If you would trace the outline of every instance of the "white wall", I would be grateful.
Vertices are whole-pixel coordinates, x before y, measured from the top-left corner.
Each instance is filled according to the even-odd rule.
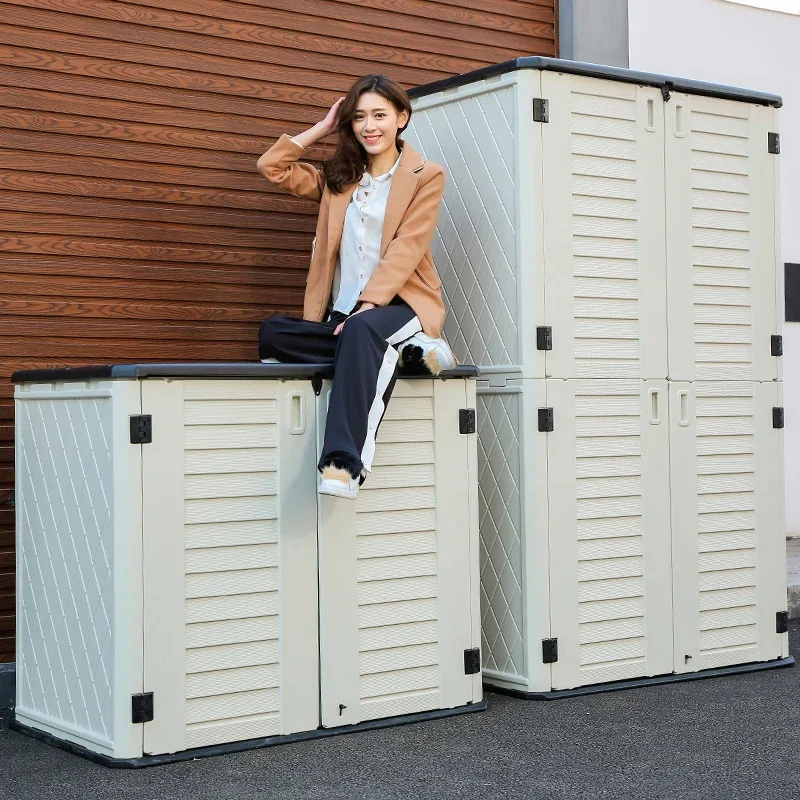
[[[558,0],[559,34],[559,54],[561,58],[580,61],[624,67],[628,67],[628,0]]]
[[[800,84],[797,55],[800,44],[800,16],[755,8],[720,0],[628,0],[630,68],[721,83],[780,94],[785,102],[781,112],[781,195],[782,261],[800,263]],[[786,411],[786,496],[787,532],[800,536],[800,323],[784,323],[784,404]]]

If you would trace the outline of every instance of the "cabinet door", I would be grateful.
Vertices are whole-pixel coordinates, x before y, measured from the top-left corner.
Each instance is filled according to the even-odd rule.
[[[786,635],[776,634],[776,612],[786,609],[784,557],[785,539],[781,498],[782,432],[772,427],[772,408],[780,404],[780,383],[701,382],[670,384],[670,434],[675,624],[675,672],[686,672],[778,658],[786,654]]]
[[[768,133],[776,130],[776,109],[720,99],[674,94],[667,105],[666,168],[669,337],[669,379],[683,381],[746,380],[763,381],[779,379],[778,359],[771,354],[771,336],[780,332],[776,284],[777,234],[776,228],[777,156],[768,153]]]
[[[142,381],[142,410],[153,417],[153,442],[142,446],[143,490],[145,643],[144,690],[154,694],[154,721],[145,724],[145,752],[150,754],[316,729],[319,723],[314,394],[308,381],[200,380]]]
[[[546,325],[552,326],[553,346],[546,354],[546,375],[555,378],[642,378],[663,379],[667,377],[666,316],[663,101],[658,89],[551,72],[542,73],[542,96],[549,101],[550,122],[541,125],[542,153]]]
[[[550,546],[551,630],[558,643],[558,660],[552,666],[554,690],[666,673],[672,668],[672,623],[669,513],[667,391],[666,381],[547,381],[547,404],[554,409],[554,431],[547,433]]]
[[[480,647],[476,470],[476,435],[459,433],[459,408],[475,408],[474,381],[398,380],[379,431],[373,467],[355,502],[325,495],[319,496],[320,624],[322,725],[332,727],[392,716],[465,705],[481,699],[480,674],[465,674],[464,650]],[[319,402],[319,429],[322,433],[328,392],[326,387]]]

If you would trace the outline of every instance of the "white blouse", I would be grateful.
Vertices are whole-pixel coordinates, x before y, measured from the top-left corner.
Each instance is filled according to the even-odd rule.
[[[343,233],[332,287],[333,310],[348,314],[354,309],[359,297],[375,270],[380,259],[380,248],[385,214],[391,183],[391,179],[399,164],[399,157],[388,172],[375,178],[366,171],[354,191],[345,216]]]
[[[332,285],[333,310],[348,314],[354,309],[359,297],[376,268],[380,259],[380,248],[385,214],[393,175],[399,166],[399,157],[387,173],[374,177],[365,172],[353,192],[345,217],[343,232]]]

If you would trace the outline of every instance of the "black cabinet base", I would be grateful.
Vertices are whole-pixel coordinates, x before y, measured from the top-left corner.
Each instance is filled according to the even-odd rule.
[[[693,673],[674,674],[598,684],[572,689],[543,692],[531,692],[496,686],[484,681],[484,688],[488,691],[529,700],[555,700],[578,696],[623,690],[649,686],[761,671],[794,665],[795,659],[791,656],[777,660],[705,670]]]
[[[414,723],[487,710],[487,701],[483,701],[452,709],[436,710],[369,721],[353,725],[326,729],[322,728],[308,732],[240,741],[191,749],[172,754],[150,755],[128,759],[111,757],[91,751],[80,745],[60,739],[51,734],[23,724],[14,719],[8,725],[12,729],[48,744],[111,768],[133,768],[148,767],[201,758],[344,734],[353,733]]]

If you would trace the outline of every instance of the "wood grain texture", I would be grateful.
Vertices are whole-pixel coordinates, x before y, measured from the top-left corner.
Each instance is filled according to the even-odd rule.
[[[9,612],[13,614],[15,610],[15,598],[13,590],[7,590],[0,590],[0,615],[4,612],[8,613]]]
[[[272,313],[300,314],[317,205],[286,195],[256,174],[255,161],[283,132],[296,133],[315,123],[359,75],[384,71],[408,88],[521,55],[556,55],[557,11],[556,0],[0,0],[0,499],[14,481],[12,372],[17,369],[148,360],[255,360],[257,324]],[[14,659],[14,511],[0,503],[0,662]],[[314,164],[330,155],[334,144],[327,140],[308,155]]]

